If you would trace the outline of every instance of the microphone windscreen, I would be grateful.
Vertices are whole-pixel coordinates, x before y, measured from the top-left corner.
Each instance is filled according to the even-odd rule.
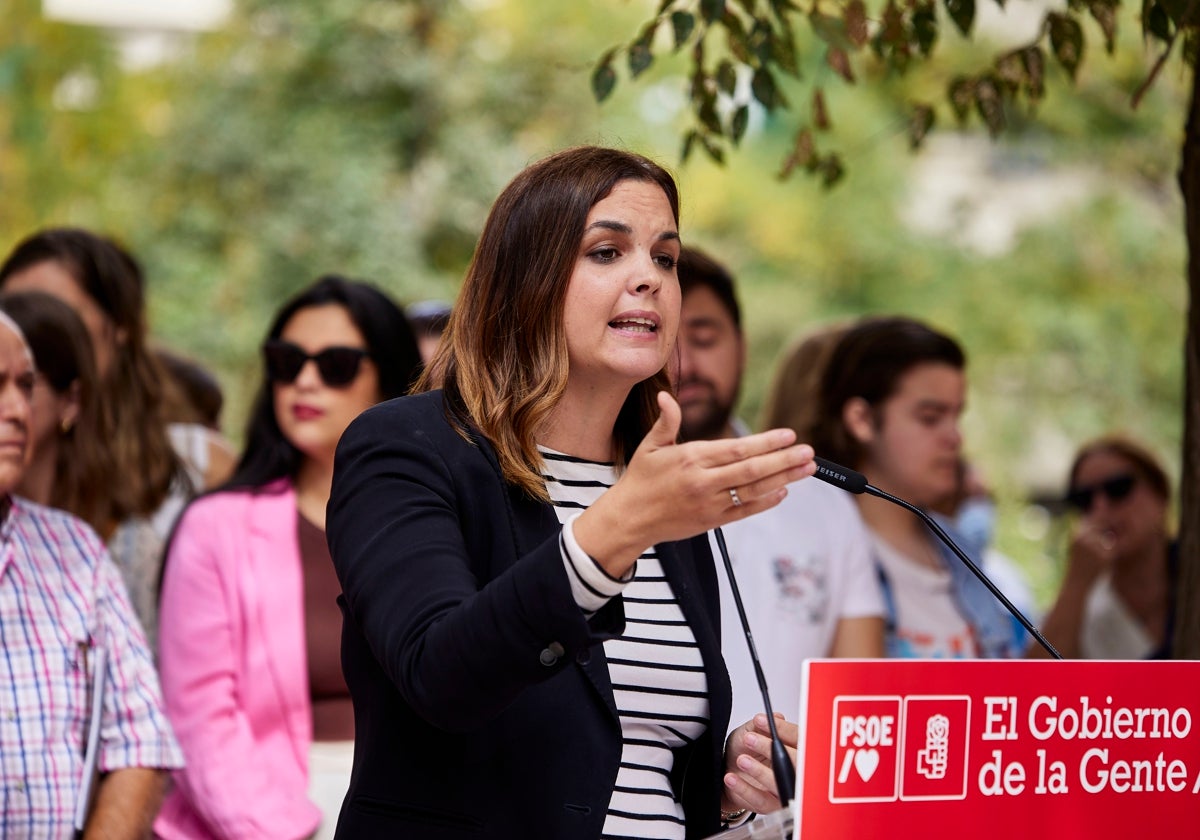
[[[852,493],[862,494],[868,485],[867,479],[863,474],[820,457],[813,457],[818,469],[813,477]]]

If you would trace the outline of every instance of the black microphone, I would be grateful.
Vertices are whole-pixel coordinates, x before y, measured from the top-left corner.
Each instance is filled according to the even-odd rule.
[[[719,551],[721,555],[746,641],[763,702],[772,742],[771,754],[772,766],[781,807],[786,807],[792,799],[796,784],[795,769],[778,734],[765,676],[759,659],[722,530],[718,527],[713,529]]]
[[[866,494],[881,498],[905,508],[920,517],[927,526],[989,590],[1015,619],[1023,626],[1052,658],[1062,660],[1062,656],[1025,616],[1014,606],[1004,594],[929,515],[917,507],[870,484],[863,474],[820,457],[813,457],[817,467],[815,478],[854,494]]]

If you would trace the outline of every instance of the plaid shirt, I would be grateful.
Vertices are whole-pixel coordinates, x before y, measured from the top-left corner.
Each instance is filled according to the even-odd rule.
[[[163,712],[161,693],[152,658],[118,572],[97,535],[82,522],[65,513],[16,498],[0,500],[8,510],[0,527],[0,838],[71,838],[76,797],[81,781],[90,710],[91,666],[96,645],[103,644],[108,652],[107,681],[101,722],[98,767],[100,773],[127,767],[173,768],[182,766],[182,755]]]

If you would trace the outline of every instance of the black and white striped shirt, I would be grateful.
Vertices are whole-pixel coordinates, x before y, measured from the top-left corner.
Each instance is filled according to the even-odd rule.
[[[617,480],[613,464],[591,462],[543,449],[547,489],[563,527],[563,557],[577,603],[590,615],[612,597],[623,592],[626,617],[625,635],[603,643],[623,735],[621,763],[603,829],[602,838],[685,838],[683,805],[674,798],[670,783],[674,750],[693,741],[707,729],[709,721],[707,682],[700,650],[669,585],[653,545],[642,554],[626,580],[616,580],[608,575],[575,544],[570,523]]]

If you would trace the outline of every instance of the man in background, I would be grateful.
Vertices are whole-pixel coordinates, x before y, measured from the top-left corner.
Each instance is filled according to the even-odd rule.
[[[775,709],[794,721],[798,716],[803,661],[807,658],[884,656],[883,605],[865,528],[852,501],[841,491],[819,482],[806,480],[789,485],[789,494],[779,506],[722,528]],[[724,267],[699,250],[684,248],[678,266],[682,303],[679,343],[678,400],[682,410],[682,436],[689,441],[740,436],[749,430],[735,415],[747,353],[733,277]],[[722,647],[734,688],[732,721],[742,722],[764,709],[724,567],[714,538],[712,544],[722,595]]]
[[[18,326],[6,315],[0,314],[0,687],[0,836],[8,840],[66,840],[73,837],[76,811],[82,798],[83,838],[146,838],[161,801],[166,769],[182,766],[182,755],[164,715],[159,684],[143,632],[129,602],[123,581],[98,536],[85,523],[65,513],[11,495],[24,473],[30,441],[31,398],[36,374],[32,354]],[[85,763],[94,698],[98,692],[100,702],[93,764]]]

